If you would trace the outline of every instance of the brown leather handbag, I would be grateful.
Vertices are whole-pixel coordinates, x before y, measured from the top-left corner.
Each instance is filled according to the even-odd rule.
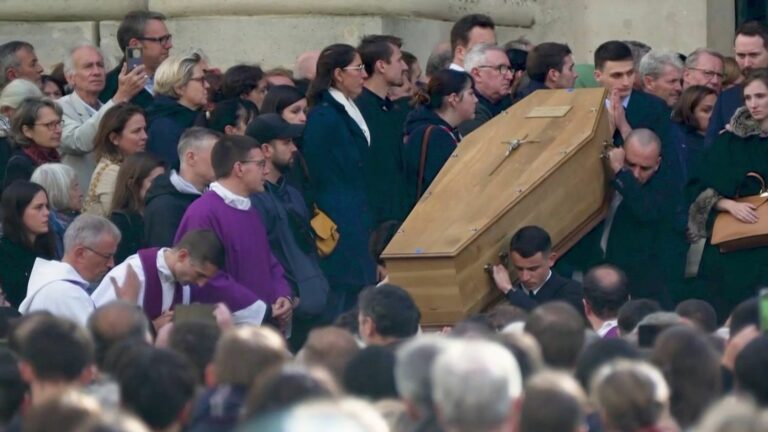
[[[719,247],[720,251],[724,253],[760,247],[768,245],[768,197],[768,192],[765,181],[762,176],[754,172],[750,172],[745,176],[755,178],[761,183],[761,189],[759,195],[740,197],[738,190],[734,201],[742,203],[750,203],[755,206],[758,217],[758,222],[753,224],[741,222],[728,212],[720,212],[715,219],[711,239],[711,244]]]

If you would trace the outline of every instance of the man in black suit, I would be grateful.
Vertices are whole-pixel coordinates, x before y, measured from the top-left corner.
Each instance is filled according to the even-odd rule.
[[[513,236],[510,242],[510,261],[516,272],[518,279],[516,284],[512,283],[507,269],[502,265],[496,265],[493,270],[494,280],[498,289],[502,291],[511,304],[529,311],[543,303],[557,300],[564,301],[574,306],[576,310],[583,311],[583,296],[582,287],[575,281],[564,278],[555,273],[551,269],[558,255],[551,250],[552,246],[549,234],[543,229],[537,226],[526,226],[517,231]]]

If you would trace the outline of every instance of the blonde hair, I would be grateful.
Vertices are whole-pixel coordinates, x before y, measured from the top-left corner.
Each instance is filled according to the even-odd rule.
[[[207,58],[201,50],[194,50],[186,54],[171,56],[161,63],[155,73],[155,77],[154,93],[176,98],[180,97],[175,87],[187,85],[193,76],[194,67],[201,62],[207,62]]]
[[[70,167],[61,163],[45,163],[36,168],[29,180],[40,185],[47,191],[50,205],[57,210],[69,210],[69,190],[73,180],[76,178],[76,172]]]

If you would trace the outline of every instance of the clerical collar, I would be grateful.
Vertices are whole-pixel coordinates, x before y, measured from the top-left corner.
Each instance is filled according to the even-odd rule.
[[[249,210],[251,207],[251,202],[249,198],[237,195],[226,188],[218,182],[213,182],[210,186],[210,190],[220,196],[224,201],[229,206],[239,210]]]
[[[538,291],[546,284],[551,277],[552,275],[552,271],[550,270],[547,277],[543,283],[537,287],[533,289],[524,288],[526,287],[521,283],[520,286],[524,291],[527,295],[528,294],[532,293],[533,295],[537,295]]]

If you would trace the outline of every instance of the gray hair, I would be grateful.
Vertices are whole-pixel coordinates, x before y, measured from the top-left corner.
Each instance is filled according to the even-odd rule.
[[[42,98],[44,95],[38,86],[34,83],[25,79],[15,79],[2,89],[0,93],[0,109],[7,107],[11,108],[14,110],[18,109],[24,99],[31,98]]]
[[[521,36],[516,39],[510,41],[505,44],[503,48],[506,50],[513,49],[517,49],[525,51],[529,51],[533,44],[526,36]]]
[[[497,45],[489,43],[482,43],[474,46],[469,50],[465,56],[464,63],[464,68],[468,73],[473,69],[480,66],[487,61],[487,53],[491,51],[497,51],[501,53],[506,57],[506,52]]]
[[[70,49],[66,58],[63,63],[63,71],[65,76],[68,80],[69,75],[75,71],[74,54],[78,51],[83,48],[90,48],[96,50],[104,61],[105,57],[103,51],[98,47],[90,43],[86,42],[77,45]]]
[[[38,118],[40,110],[47,107],[53,110],[60,119],[62,115],[62,109],[57,103],[50,99],[45,97],[41,98],[28,98],[24,99],[15,112],[11,120],[11,136],[15,146],[25,148],[34,145],[34,142],[24,134],[24,127],[33,128]]]
[[[16,55],[17,52],[23,49],[34,50],[33,46],[27,42],[21,41],[11,41],[4,44],[0,45],[0,88],[3,88],[7,83],[7,71],[12,68],[18,68],[20,65],[20,61]]]
[[[435,335],[424,335],[413,339],[405,343],[397,352],[394,375],[397,389],[400,396],[411,401],[417,405],[419,409],[432,409],[432,392],[431,369],[437,356],[449,346],[451,341],[447,338]]]
[[[755,404],[753,400],[740,396],[727,396],[711,406],[704,414],[698,426],[694,429],[699,432],[762,432],[768,430],[768,410],[762,409]]]
[[[719,59],[721,63],[724,63],[724,58],[722,54],[716,51],[710,49],[704,48],[698,48],[688,55],[685,62],[685,68],[694,68],[698,66],[698,61],[701,55],[705,54]]]
[[[435,406],[442,415],[446,425],[460,431],[472,431],[479,432],[497,427],[507,419],[511,405],[522,393],[522,380],[518,363],[509,351],[497,343],[483,340],[465,340],[455,342],[437,357],[431,373]]]
[[[662,374],[655,366],[643,361],[633,361],[622,359],[608,363],[597,370],[591,382],[590,393],[595,404],[605,420],[606,427],[614,428],[618,430],[635,430],[655,426],[659,420],[668,409],[670,394],[669,388]]]
[[[121,236],[119,229],[111,222],[107,219],[100,216],[89,214],[81,214],[70,224],[65,233],[63,239],[65,255],[80,246],[92,248],[96,247],[99,240],[103,235],[110,235],[119,243]]]
[[[425,76],[431,77],[440,70],[445,69],[449,66],[453,58],[453,54],[450,49],[433,52],[429,55],[425,69]]]
[[[636,68],[639,68],[639,64],[641,60],[652,48],[648,45],[642,42],[633,40],[624,40],[623,42],[629,47],[632,54],[634,64]]]
[[[187,54],[171,56],[162,62],[155,72],[155,80],[154,93],[176,98],[180,97],[176,90],[176,86],[183,86],[187,84],[193,76],[193,70],[196,65],[207,60],[205,54],[200,50],[194,50]]]
[[[188,129],[181,135],[177,149],[178,155],[181,162],[183,164],[185,154],[191,150],[200,150],[205,142],[212,139],[217,141],[223,134],[213,130],[196,126]]]
[[[670,51],[660,51],[652,50],[643,56],[639,65],[639,73],[641,78],[648,76],[654,78],[658,78],[663,73],[666,66],[671,66],[678,70],[683,70],[683,65],[677,53]]]
[[[37,167],[29,180],[40,185],[47,191],[50,205],[57,210],[69,210],[69,192],[72,181],[76,179],[76,172],[70,167],[61,163],[46,163]]]

